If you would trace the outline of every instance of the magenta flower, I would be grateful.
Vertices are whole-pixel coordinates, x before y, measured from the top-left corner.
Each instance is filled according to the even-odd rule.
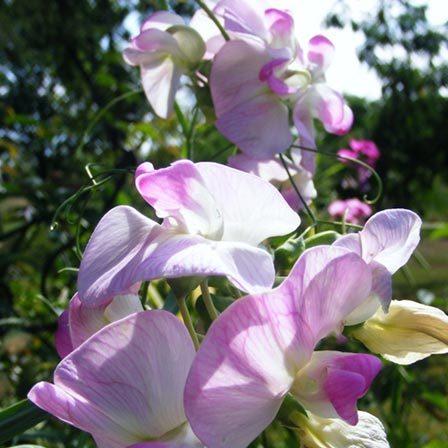
[[[288,175],[278,156],[265,160],[255,159],[250,157],[245,154],[238,154],[229,158],[228,162],[230,166],[256,175],[270,182],[277,187],[291,208],[295,210],[301,210],[303,205],[289,180]],[[309,204],[318,195],[313,183],[314,161],[314,154],[307,153],[303,153],[298,149],[291,150],[292,161],[288,161],[288,168],[296,186],[304,199]]]
[[[105,303],[95,308],[89,307],[82,303],[77,292],[70,301],[68,309],[61,314],[58,320],[58,328],[55,337],[56,350],[62,359],[66,356],[91,336],[110,323],[116,321],[136,312],[143,311],[143,308],[139,296],[131,293],[114,297],[110,303]]]
[[[249,156],[265,160],[287,149],[291,144],[293,139],[289,123],[289,113],[293,112],[294,122],[298,130],[301,144],[315,148],[313,118],[319,119],[329,133],[342,134],[350,129],[353,119],[352,113],[340,95],[325,84],[325,72],[332,59],[334,48],[330,41],[321,35],[310,39],[308,51],[304,52],[299,46],[294,34],[294,20],[286,11],[272,8],[264,9],[250,2],[225,1],[217,3],[216,11],[221,11],[226,29],[230,30],[237,39],[226,43],[217,54],[214,60],[210,77],[210,84],[217,120],[216,125],[219,131]]]
[[[343,157],[349,157],[355,159],[359,159],[363,161],[373,168],[375,167],[380,156],[381,155],[379,150],[374,142],[369,140],[360,140],[350,139],[349,142],[350,149],[340,149],[337,154]],[[357,166],[356,168],[358,175],[359,182],[364,183],[368,180],[372,172],[361,166]],[[343,163],[349,163],[351,162],[342,160]]]
[[[63,421],[91,434],[99,448],[116,448],[137,447],[162,448],[203,447],[191,431],[184,412],[183,395],[187,375],[195,355],[194,347],[186,329],[176,317],[166,311],[145,311],[136,313],[103,328],[61,361],[54,373],[54,383],[40,382],[31,389],[28,398],[38,406]]]
[[[230,306],[210,328],[195,358],[188,377],[185,392],[185,404],[186,414],[195,433],[206,446],[219,448],[244,448],[273,421],[286,394],[291,393],[311,411],[325,417],[340,417],[354,425],[357,421],[356,400],[365,393],[380,367],[380,361],[371,355],[330,352],[313,352],[319,340],[340,329],[345,317],[368,297],[371,289],[371,275],[369,267],[358,255],[341,248],[321,246],[307,251],[301,256],[288,277],[278,288],[260,295],[246,296]]]
[[[331,203],[328,208],[328,212],[332,218],[339,219],[345,218],[346,222],[356,224],[360,224],[367,218],[372,214],[372,208],[367,204],[363,202],[356,198],[350,198],[352,199],[340,200],[336,200]]]
[[[165,11],[158,11],[150,16],[141,27],[139,35],[133,38],[128,48],[126,48],[123,55],[126,62],[131,65],[140,67],[143,87],[148,100],[157,115],[163,118],[168,118],[173,110],[174,97],[180,85],[181,75],[192,72],[202,59],[206,49],[203,40],[193,28],[185,26],[184,20],[178,15]]]
[[[154,170],[151,164],[142,164],[136,172],[136,186],[141,195],[155,210],[158,217],[163,219],[163,223],[159,224],[127,206],[118,206],[104,216],[93,233],[85,251],[80,267],[78,279],[78,289],[80,297],[88,306],[98,306],[108,301],[110,297],[125,293],[136,283],[157,278],[174,278],[190,276],[225,276],[236,286],[244,291],[255,292],[269,289],[274,281],[275,274],[272,256],[260,244],[271,236],[289,234],[299,226],[300,220],[273,185],[256,176],[218,164],[204,162],[195,164],[186,160],[173,163],[169,168]]]
[[[386,313],[392,297],[392,275],[400,268],[406,264],[420,241],[421,220],[414,212],[403,209],[392,209],[378,212],[370,218],[360,232],[344,235],[332,245],[350,250],[362,257],[372,270],[372,292],[368,300],[346,318],[346,325],[352,325],[362,322],[373,316],[381,305]]]

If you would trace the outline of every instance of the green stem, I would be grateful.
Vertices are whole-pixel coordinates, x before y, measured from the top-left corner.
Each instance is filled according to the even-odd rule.
[[[185,296],[181,297],[177,297],[177,301],[179,308],[181,314],[185,325],[191,337],[196,350],[198,350],[199,346],[199,341],[188,309],[186,303]]]
[[[230,37],[211,9],[201,0],[195,0],[197,4],[201,7],[208,16],[214,23],[217,27],[226,41],[230,41]]]
[[[219,314],[215,307],[209,292],[208,285],[208,281],[204,280],[200,285],[201,290],[202,294],[202,298],[206,307],[208,313],[211,319],[214,320],[218,318]]]
[[[316,217],[315,216],[311,209],[306,202],[299,190],[290,172],[283,154],[280,153],[279,156],[282,163],[286,171],[291,184],[294,190],[298,196],[304,207],[306,211],[310,217],[313,223],[313,224],[317,223]]]

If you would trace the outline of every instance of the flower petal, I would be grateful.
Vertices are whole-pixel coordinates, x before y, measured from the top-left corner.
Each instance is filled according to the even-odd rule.
[[[259,296],[248,296],[239,300],[229,307],[211,327],[198,352],[190,372],[185,390],[185,407],[187,416],[194,431],[206,446],[236,448],[246,447],[274,418],[299,366],[304,365],[313,352],[310,344],[301,340],[302,336],[298,330],[299,315],[293,297],[284,297],[278,287],[273,292]]]
[[[145,200],[156,210],[157,215],[161,218],[169,217],[174,219],[178,225],[182,225],[182,230],[190,234],[199,234],[212,238],[220,237],[222,233],[223,221],[222,211],[205,184],[197,165],[188,160],[182,160],[174,163],[167,168],[147,172],[136,177],[136,187]],[[222,165],[212,164],[216,166],[218,172],[225,169]]]
[[[288,122],[288,108],[276,96],[269,92],[268,87],[258,79],[260,71],[265,64],[269,62],[270,57],[264,48],[255,44],[251,45],[243,41],[234,40],[226,43],[215,58],[212,68],[210,79],[211,90],[216,114],[218,118],[216,125],[222,134],[250,156],[258,158],[267,158],[288,148],[292,142],[292,138]]]
[[[363,257],[367,262],[374,261],[381,264],[387,268],[391,274],[395,273],[399,268],[406,264],[419,242],[420,238],[421,220],[418,215],[411,211],[403,209],[391,209],[377,213],[368,220],[363,230],[359,233],[361,240],[361,244],[363,253]]]
[[[165,31],[169,28],[174,25],[185,25],[184,19],[180,16],[174,13],[167,11],[157,11],[150,15],[143,23],[140,30],[141,32],[150,29],[155,28],[160,30]]]
[[[319,351],[314,353],[310,361],[305,368],[300,371],[296,378],[293,386],[292,393],[301,403],[305,408],[314,414],[327,418],[335,418],[339,416],[354,426],[358,422],[357,411],[357,400],[366,394],[371,383],[381,369],[381,362],[375,356],[364,354],[343,353],[332,351]]]
[[[379,309],[375,315],[365,322],[363,326],[355,331],[353,335],[362,342],[372,352],[380,354],[385,358],[398,364],[408,365],[434,354],[448,353],[448,316],[437,308],[406,300],[392,301],[387,315],[383,310]]]
[[[145,279],[135,278],[132,274],[140,264],[148,245],[163,233],[162,227],[155,222],[145,217],[131,207],[125,206],[118,206],[107,213],[101,220],[94,231],[86,248],[80,267],[78,277],[78,289],[81,300],[89,306],[98,306],[110,302],[111,298],[117,295],[126,293],[133,284]]]
[[[307,417],[297,414],[296,418],[300,427],[300,434],[302,443],[307,447],[312,448],[372,448],[390,448],[384,427],[379,419],[368,413],[359,411],[359,423],[355,426],[349,425],[339,418],[335,419],[326,419],[309,413]]]
[[[61,314],[58,319],[58,327],[55,336],[55,344],[57,352],[62,359],[69,354],[74,348],[70,334],[69,319],[69,311],[65,309]]]
[[[217,206],[223,215],[224,231],[222,238],[225,241],[240,241],[256,246],[269,237],[288,234],[298,228],[300,224],[300,218],[288,205],[276,188],[268,182],[256,176],[232,168],[209,162],[201,162],[196,165],[206,185],[216,202]],[[258,200],[254,201],[255,196]]]
[[[265,294],[242,298],[229,307],[211,327],[198,352],[189,375],[185,391],[185,406],[187,415],[194,431],[205,445],[234,448],[245,447],[273,420],[298,371],[307,363],[317,342],[337,327],[345,312],[356,306],[359,293],[366,295],[370,289],[369,270],[361,258],[342,249],[327,246],[310,249],[300,258],[290,277],[279,287]]]
[[[316,35],[310,39],[309,44],[308,56],[308,60],[318,68],[321,73],[325,72],[331,63],[333,59],[335,50],[334,46],[329,39],[322,35]]]
[[[29,399],[38,406],[60,419],[94,435],[94,437],[127,446],[146,439],[158,438],[184,424],[186,420],[183,408],[182,398],[187,374],[195,354],[194,348],[185,327],[170,313],[163,311],[145,311],[111,324],[101,330],[63,360],[55,370],[54,383],[39,383],[29,392]]]

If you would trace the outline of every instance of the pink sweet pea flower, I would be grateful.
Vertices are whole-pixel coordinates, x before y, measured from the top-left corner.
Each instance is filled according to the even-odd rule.
[[[352,199],[340,200],[336,200],[331,203],[328,208],[328,212],[332,218],[339,219],[345,217],[346,222],[356,224],[360,224],[367,218],[372,214],[372,208],[367,204],[363,202],[356,198],[350,198]]]
[[[369,140],[360,140],[350,139],[349,142],[350,149],[342,148],[337,153],[339,156],[362,160],[370,166],[374,168],[375,167],[380,156],[380,152],[375,143]],[[357,166],[356,168],[358,175],[359,182],[364,183],[368,180],[372,173],[362,166]],[[345,161],[342,159],[342,163],[350,163],[349,161]]]
[[[229,158],[228,162],[230,166],[256,175],[270,182],[277,187],[292,209],[299,211],[303,208],[303,204],[292,186],[287,173],[278,156],[271,159],[263,160],[251,158],[245,154],[238,154]],[[299,149],[295,149],[291,151],[293,161],[288,161],[288,168],[296,186],[299,190],[304,200],[309,204],[318,195],[314,186],[312,170],[314,171],[314,155],[302,154]]]
[[[129,447],[168,448],[182,447],[199,448],[204,447],[191,431],[184,412],[183,395],[187,375],[195,355],[194,347],[186,329],[176,317],[165,311],[142,311],[106,326],[94,335],[61,361],[54,373],[54,383],[41,382],[35,385],[28,394],[28,398],[38,406],[63,421],[91,434],[99,448],[125,448]]]
[[[350,250],[362,257],[371,269],[373,281],[372,286],[372,292],[368,300],[350,314],[345,320],[347,325],[353,325],[363,322],[372,316],[381,306],[386,313],[392,298],[392,275],[400,268],[406,264],[420,241],[421,220],[418,215],[411,211],[403,209],[392,209],[378,212],[370,218],[360,232],[344,235],[332,245]]]
[[[310,39],[308,53],[303,52],[295,39],[293,18],[287,11],[273,8],[264,9],[249,2],[240,2],[233,0],[225,0],[215,8],[223,10],[224,23],[237,39],[226,43],[217,54],[214,60],[210,77],[211,91],[217,118],[216,126],[224,136],[234,143],[246,154],[254,158],[267,159],[285,150],[292,144],[292,135],[289,125],[289,116],[291,111],[303,145],[315,148],[313,118],[320,119],[327,131],[339,135],[347,132],[351,126],[354,116],[340,95],[325,84],[325,72],[332,59],[334,48],[330,41],[321,35]]]
[[[163,223],[159,224],[127,206],[118,206],[104,216],[93,233],[85,251],[80,267],[78,279],[78,289],[81,300],[89,306],[99,306],[112,297],[126,292],[136,283],[157,278],[173,278],[193,276],[225,276],[237,287],[244,291],[255,292],[269,289],[274,281],[275,273],[272,256],[260,244],[269,237],[288,234],[299,226],[300,220],[273,185],[256,176],[214,163],[203,162],[195,164],[187,160],[174,162],[169,168],[155,170],[150,163],[139,166],[136,175],[136,186],[141,195],[155,210],[158,217],[163,219]]]
[[[371,270],[358,255],[341,248],[321,245],[304,252],[285,281],[277,288],[264,294],[247,296],[235,302],[213,323],[200,348],[190,370],[185,390],[185,404],[186,414],[195,433],[207,447],[243,448],[259,435],[274,419],[286,394],[290,393],[320,415],[328,417],[341,417],[352,424],[357,422],[356,400],[364,394],[380,368],[380,360],[370,355],[329,352],[313,352],[319,341],[340,328],[345,317],[368,297],[371,287]]]
[[[163,118],[168,118],[173,110],[174,97],[180,85],[181,76],[194,70],[201,60],[206,50],[205,45],[201,37],[193,28],[185,26],[184,20],[179,16],[173,13],[165,11],[158,11],[150,16],[141,27],[139,35],[133,38],[128,48],[126,48],[123,55],[126,62],[131,65],[140,67],[143,87],[148,100],[157,115]]]
[[[114,297],[110,302],[95,308],[89,308],[81,302],[77,292],[70,301],[68,309],[61,314],[58,320],[58,328],[56,332],[55,339],[56,348],[60,357],[63,358],[69,354],[91,336],[110,323],[116,321],[136,312],[143,311],[143,308],[139,296],[131,293]]]

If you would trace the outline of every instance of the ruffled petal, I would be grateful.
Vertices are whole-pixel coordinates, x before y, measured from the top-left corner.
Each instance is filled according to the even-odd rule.
[[[270,61],[269,55],[263,47],[256,45],[251,45],[243,41],[234,40],[226,43],[216,57],[213,64],[210,79],[211,90],[216,114],[218,118],[216,125],[222,134],[250,156],[258,158],[267,158],[288,148],[293,141],[288,122],[288,108],[276,96],[269,92],[267,85],[259,81],[259,73],[263,66]]]
[[[448,316],[437,308],[406,300],[392,301],[388,313],[378,309],[376,314],[364,323],[362,327],[354,331],[353,335],[365,345],[370,350],[397,364],[408,365],[434,354],[441,354],[448,353]]]
[[[330,65],[333,59],[335,50],[334,46],[329,39],[322,35],[316,35],[310,39],[309,43],[308,56],[308,60],[318,69],[320,73],[324,73]]]
[[[101,330],[62,361],[55,370],[54,383],[39,383],[29,392],[29,399],[38,406],[60,419],[89,433],[103,441],[109,440],[127,447],[144,439],[158,438],[186,422],[182,400],[186,377],[195,354],[194,348],[185,327],[170,313],[163,311],[144,311],[109,325]]]
[[[196,165],[206,185],[216,202],[217,206],[223,214],[224,232],[221,238],[225,241],[235,241],[244,242],[256,246],[269,237],[288,234],[298,228],[300,224],[300,218],[289,206],[275,187],[268,182],[254,175],[242,172],[232,168],[209,162],[201,162]],[[254,201],[255,196],[258,200]]]
[[[153,207],[160,218],[171,217],[186,233],[197,234],[212,238],[219,238],[222,234],[223,220],[222,211],[205,184],[197,165],[188,160],[174,162],[170,167],[140,174],[136,178],[136,187],[145,200]],[[211,164],[217,167],[218,173],[227,169],[217,164]]]
[[[374,261],[381,264],[387,268],[391,274],[395,273],[401,267],[406,264],[420,241],[421,220],[418,215],[411,211],[403,209],[390,209],[378,213],[371,217],[366,223],[363,230],[359,233],[361,240],[363,258],[368,262]]]

